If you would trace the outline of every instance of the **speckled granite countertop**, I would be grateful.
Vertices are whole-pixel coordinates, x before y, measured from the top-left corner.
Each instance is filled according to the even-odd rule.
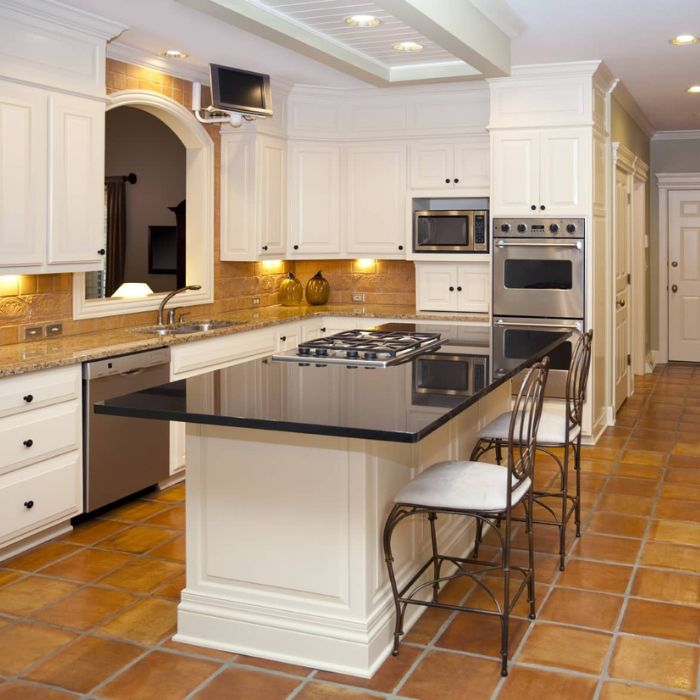
[[[214,330],[181,335],[164,336],[140,334],[132,328],[124,328],[67,336],[53,339],[0,346],[0,377],[19,374],[61,366],[71,365],[94,359],[165,346],[198,341],[207,338],[238,333],[318,316],[334,316],[446,321],[451,322],[488,322],[488,315],[481,314],[418,313],[413,306],[366,305],[360,307],[348,305],[335,305],[313,306],[304,305],[291,307],[277,306],[220,314],[215,318],[241,321],[240,325]]]

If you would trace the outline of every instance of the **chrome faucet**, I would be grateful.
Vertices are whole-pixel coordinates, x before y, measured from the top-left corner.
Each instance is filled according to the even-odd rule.
[[[169,293],[164,297],[159,306],[157,318],[157,325],[162,326],[165,307],[168,301],[177,294],[189,290],[197,290],[201,289],[201,285],[189,285],[178,289]]]

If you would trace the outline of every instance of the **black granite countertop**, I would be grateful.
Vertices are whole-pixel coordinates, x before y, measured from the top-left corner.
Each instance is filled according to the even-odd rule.
[[[553,351],[570,335],[569,330],[541,335],[539,347],[530,347],[529,356],[504,363],[494,355],[494,335],[490,327],[474,328],[454,327],[442,333],[443,346],[402,363],[377,369],[276,361],[266,357],[110,400],[95,407],[96,412],[114,415],[250,428],[401,442],[417,442],[527,367]],[[390,324],[381,328],[426,330],[418,324]]]

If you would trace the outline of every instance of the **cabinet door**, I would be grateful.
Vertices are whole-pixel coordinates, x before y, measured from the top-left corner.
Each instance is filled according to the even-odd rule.
[[[289,252],[292,256],[305,257],[327,254],[339,254],[341,236],[340,195],[340,147],[332,144],[297,142],[290,147],[289,190],[289,215],[290,219]]]
[[[416,264],[417,288],[417,304],[418,310],[443,310],[448,311],[457,309],[457,288],[456,267],[448,263],[437,264]]]
[[[491,185],[492,198],[491,203],[491,216],[515,216],[527,214],[532,215],[534,209],[539,207],[539,138],[538,132],[514,130],[494,133],[492,137],[492,151],[493,155]]]
[[[454,172],[453,161],[453,144],[437,144],[420,142],[409,145],[409,186],[413,189],[452,189]]]
[[[254,204],[255,190],[255,148],[254,135],[244,134],[224,134],[221,138],[221,183],[220,187],[221,215],[220,260],[255,260],[258,253],[258,246],[256,234],[256,212]]]
[[[592,149],[590,129],[553,129],[540,132],[540,204],[545,207],[544,212],[548,215],[566,216],[579,215],[590,207],[590,184],[592,180]]]
[[[0,80],[0,269],[7,268],[6,272],[12,272],[12,266],[41,265],[44,259],[47,209],[47,116],[48,92]]]
[[[490,308],[491,290],[489,270],[489,263],[482,262],[478,263],[464,263],[457,266],[457,283],[458,295],[457,310],[463,312],[488,313]]]
[[[257,192],[258,218],[258,241],[261,254],[283,256],[286,250],[286,148],[283,140],[272,137],[259,136],[257,164],[258,180]]]
[[[276,350],[278,352],[296,348],[302,340],[302,328],[300,323],[289,323],[275,328],[276,336]]]
[[[105,108],[103,102],[59,94],[51,94],[49,111],[51,124],[49,185],[52,203],[48,236],[48,264],[81,263],[96,263],[95,270],[100,267],[102,259],[98,251],[103,247],[104,223],[104,150]]]
[[[346,187],[346,213],[347,251],[350,255],[372,257],[379,256],[404,257],[406,216],[405,211],[406,185],[406,158],[404,145],[373,144],[369,145],[348,146],[347,150]]]
[[[456,143],[454,147],[454,174],[453,183],[456,188],[473,189],[482,189],[487,193],[489,189],[490,153],[488,137],[485,137]]]

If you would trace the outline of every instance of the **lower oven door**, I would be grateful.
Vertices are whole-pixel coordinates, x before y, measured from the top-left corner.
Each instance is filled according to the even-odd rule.
[[[550,355],[550,368],[544,395],[549,398],[565,398],[567,377],[573,349],[580,335],[584,332],[583,321],[578,321],[524,318],[494,318],[493,329],[493,358],[494,376],[508,373],[524,359],[532,356],[533,352],[555,339],[556,334],[562,330],[571,330],[572,334],[566,341],[558,346]],[[522,372],[513,379],[513,392],[517,394],[526,373]]]
[[[498,239],[494,242],[493,263],[493,312],[495,316],[509,316],[551,318],[584,318],[584,251],[583,240],[513,239]]]

